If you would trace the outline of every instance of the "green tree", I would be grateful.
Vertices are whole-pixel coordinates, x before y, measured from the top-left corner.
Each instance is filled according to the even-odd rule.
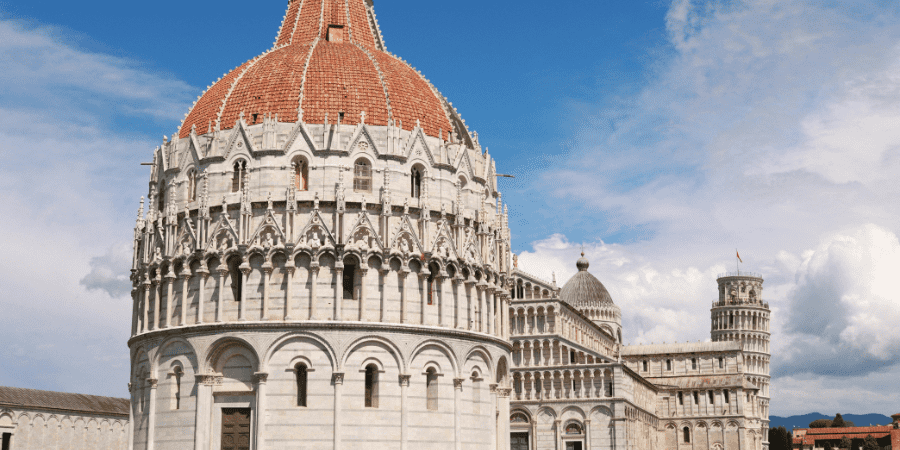
[[[850,449],[852,445],[851,440],[846,436],[842,436],[841,441],[840,439],[839,447],[846,450]]]
[[[809,428],[827,428],[832,426],[832,421],[828,419],[818,419],[813,421],[809,424]]]
[[[792,438],[791,433],[783,426],[769,429],[769,436],[770,450],[792,450]]]
[[[872,435],[868,435],[865,439],[863,445],[863,450],[881,450],[881,448],[876,440]]]
[[[827,440],[824,444],[823,449],[826,450],[833,450],[833,448],[830,442],[828,441]]]
[[[837,413],[835,417],[832,421],[831,427],[835,427],[836,428],[840,427],[844,427],[848,426],[845,423],[845,422],[840,413]]]

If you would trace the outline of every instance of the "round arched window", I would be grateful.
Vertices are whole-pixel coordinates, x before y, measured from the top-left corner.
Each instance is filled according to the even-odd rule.
[[[580,424],[573,422],[568,424],[567,424],[565,429],[565,433],[571,435],[578,435],[582,434],[582,428]]]

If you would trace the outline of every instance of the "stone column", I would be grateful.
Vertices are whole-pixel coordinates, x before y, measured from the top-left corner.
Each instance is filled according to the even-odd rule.
[[[162,295],[162,285],[161,280],[162,278],[158,275],[154,281],[154,288],[155,294],[154,307],[153,330],[158,330],[160,327],[160,312],[161,308],[160,306]]]
[[[336,275],[334,294],[334,314],[333,316],[335,321],[342,321],[342,310],[343,288],[343,264],[341,263],[335,265],[335,277]]]
[[[451,280],[452,286],[452,292],[451,297],[455,303],[454,310],[454,325],[456,329],[466,329],[465,320],[465,311],[463,297],[461,290],[462,280],[458,275]]]
[[[344,373],[340,372],[336,372],[333,374],[334,386],[334,410],[333,414],[334,422],[333,450],[341,450],[341,438],[342,414],[341,410],[342,388],[344,377]]]
[[[506,449],[510,448],[510,425],[509,421],[510,413],[510,400],[511,388],[499,388],[498,391],[499,395],[498,404],[499,409],[498,420],[499,429],[498,434],[499,439],[498,444],[498,449]]]
[[[197,273],[200,275],[198,282],[199,283],[198,290],[198,314],[196,323],[200,324],[204,323],[205,307],[205,288],[206,282],[209,276],[209,271],[204,262],[201,266]]]
[[[293,309],[293,290],[295,267],[290,259],[285,265],[286,279],[286,288],[284,308],[284,313],[283,317],[286,322],[293,319],[292,315]]]
[[[208,450],[210,438],[210,426],[209,422],[211,414],[212,398],[212,388],[217,377],[213,375],[203,375],[197,374],[195,378],[197,386],[196,408],[195,415],[195,427],[194,450]]]
[[[135,336],[138,332],[139,322],[139,313],[140,303],[141,289],[137,287],[134,287],[131,292],[131,296],[133,304],[132,317],[132,321],[131,336]]]
[[[461,425],[462,419],[461,400],[464,378],[454,378],[454,430],[455,450],[462,450],[462,438]]]
[[[309,320],[317,320],[317,278],[320,266],[317,262],[313,262],[310,266],[309,274],[311,283],[309,306]]]
[[[479,303],[478,331],[483,333],[487,333],[487,324],[486,303],[484,298],[486,294],[484,293],[485,286],[481,285],[476,285],[477,297],[478,305]]]
[[[421,291],[422,295],[420,300],[420,321],[419,323],[423,325],[427,324],[427,317],[426,313],[428,309],[427,299],[430,292],[427,282],[427,275],[423,272],[419,272],[418,277],[420,285],[424,288]]]
[[[556,419],[554,423],[555,425],[555,439],[556,447],[554,447],[558,450],[562,450],[563,449],[562,445],[561,426],[561,421],[560,419]]]
[[[264,321],[268,319],[269,299],[269,293],[272,273],[274,268],[268,261],[262,265],[263,273],[263,293],[261,309],[261,315],[260,320]]]
[[[249,264],[245,263],[240,266],[242,278],[240,297],[239,314],[238,321],[246,321],[246,306],[247,302],[246,300],[247,296],[249,275],[251,271]]]
[[[498,450],[505,450],[505,448],[501,447],[498,435],[498,384],[489,384],[489,388],[491,399],[490,415],[491,413],[490,428],[492,441]]]
[[[147,445],[146,450],[154,450],[155,446],[155,427],[156,419],[155,415],[156,409],[156,400],[158,383],[158,379],[152,378],[148,378],[146,381],[150,389],[148,409],[148,426]]]
[[[188,303],[189,291],[189,283],[191,276],[191,274],[185,265],[185,270],[181,274],[183,280],[182,285],[181,308],[180,321],[179,326],[187,326],[187,313],[189,302]]]
[[[143,288],[142,315],[141,332],[142,333],[149,331],[149,313],[150,293],[151,283],[146,276],[142,284]]]
[[[170,271],[166,274],[165,278],[166,292],[166,309],[164,323],[163,328],[170,328],[170,320],[173,314],[173,304],[172,299],[173,283],[176,277],[170,266]]]
[[[265,420],[267,412],[266,403],[266,384],[268,373],[258,372],[254,374],[254,381],[256,385],[256,391],[255,406],[256,414],[254,414],[255,424],[253,438],[255,450],[264,450],[265,424]]]
[[[408,390],[411,376],[402,374],[399,377],[399,382],[401,390],[401,442],[400,444],[401,450],[408,450]]]
[[[591,438],[590,423],[591,423],[590,419],[585,419],[584,422],[585,443],[585,448],[586,450],[590,450],[591,448]]]
[[[228,273],[227,267],[221,267],[221,263],[218,271],[219,275],[218,280],[218,290],[216,315],[215,322],[223,322],[224,295],[224,282],[225,278]]]
[[[406,279],[409,272],[407,268],[402,267],[398,274],[398,281],[400,285],[400,297],[401,302],[400,315],[400,323],[408,323],[408,317],[407,319],[408,309],[408,305],[406,287]]]
[[[384,288],[387,276],[389,275],[390,271],[389,264],[387,268],[383,268],[379,270],[380,281],[380,285],[382,288],[380,291],[379,301],[380,301],[378,322],[385,322],[386,303],[385,290]]]
[[[368,267],[361,265],[359,270],[360,288],[359,311],[359,321],[367,321],[366,314],[366,303],[367,297],[366,278],[368,271]]]

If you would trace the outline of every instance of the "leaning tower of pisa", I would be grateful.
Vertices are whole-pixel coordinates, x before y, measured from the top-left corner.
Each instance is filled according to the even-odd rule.
[[[770,311],[768,303],[762,300],[763,277],[759,274],[739,272],[722,274],[717,279],[719,291],[718,300],[711,305],[711,337],[713,341],[738,341],[742,343],[744,352],[744,372],[747,377],[747,381],[758,387],[757,408],[764,448],[768,448],[769,401],[770,325]]]

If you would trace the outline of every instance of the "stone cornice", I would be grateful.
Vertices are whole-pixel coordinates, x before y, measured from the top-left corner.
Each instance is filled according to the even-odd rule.
[[[443,336],[467,339],[480,342],[487,341],[512,352],[512,346],[510,342],[498,337],[479,332],[431,326],[391,323],[381,323],[350,321],[251,321],[208,323],[154,330],[132,337],[128,342],[129,348],[138,342],[158,340],[176,336],[183,337],[198,334],[208,334],[209,332],[282,330],[286,332],[299,330],[323,330],[396,332],[401,333],[421,334],[429,336]]]

